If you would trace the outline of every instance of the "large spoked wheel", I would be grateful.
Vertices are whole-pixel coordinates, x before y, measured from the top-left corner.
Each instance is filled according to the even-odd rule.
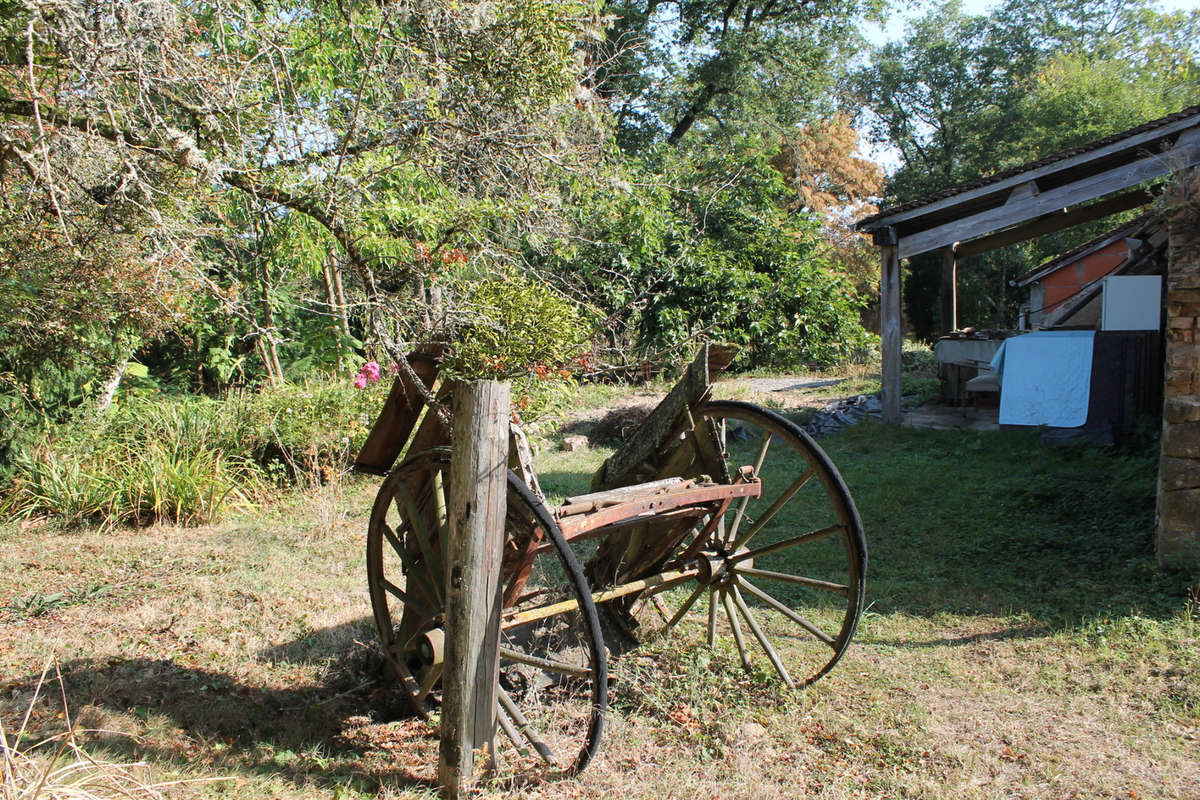
[[[566,776],[582,770],[598,750],[607,700],[606,654],[595,608],[578,563],[547,508],[512,471],[508,476],[506,534],[501,581],[504,607],[501,623],[497,763],[503,773]],[[428,716],[440,703],[444,631],[445,550],[448,534],[449,448],[438,448],[411,456],[387,476],[376,498],[369,523],[367,549],[368,584],[376,623],[393,676],[417,712]]]
[[[861,521],[845,483],[824,451],[798,426],[776,413],[743,402],[713,401],[699,408],[695,421],[708,420],[726,464],[725,474],[736,475],[739,468],[749,464],[763,485],[760,497],[733,500],[713,526],[703,519],[677,547],[662,569],[695,569],[695,581],[653,597],[641,596],[631,609],[643,632],[672,630],[706,637],[711,648],[718,638],[732,638],[743,666],[752,671],[756,660],[791,688],[806,686],[829,672],[847,650],[862,611],[867,557]],[[710,529],[703,542],[696,539]]]

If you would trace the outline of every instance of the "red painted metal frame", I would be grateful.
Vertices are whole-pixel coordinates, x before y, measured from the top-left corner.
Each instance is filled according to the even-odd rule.
[[[691,484],[679,489],[669,488],[658,492],[651,497],[615,504],[611,506],[583,512],[560,514],[566,507],[562,507],[554,512],[565,538],[569,540],[593,534],[604,528],[642,518],[648,521],[656,515],[688,506],[702,506],[712,503],[727,503],[734,499],[744,497],[760,497],[762,489],[760,478],[752,478],[743,483],[723,484]]]

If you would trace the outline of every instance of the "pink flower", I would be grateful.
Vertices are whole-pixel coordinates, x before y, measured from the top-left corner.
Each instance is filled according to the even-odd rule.
[[[358,372],[354,380],[354,385],[358,388],[365,388],[369,383],[373,383],[379,381],[381,377],[381,371],[378,362],[371,361],[363,365]]]

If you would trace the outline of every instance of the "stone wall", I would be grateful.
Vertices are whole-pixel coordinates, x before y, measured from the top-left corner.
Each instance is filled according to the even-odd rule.
[[[1156,543],[1159,565],[1200,570],[1200,168],[1179,176],[1167,205],[1170,242],[1167,287],[1167,320],[1162,449],[1159,474]]]

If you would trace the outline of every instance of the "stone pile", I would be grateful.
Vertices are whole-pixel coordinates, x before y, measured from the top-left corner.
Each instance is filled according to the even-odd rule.
[[[820,438],[857,423],[869,416],[879,418],[882,407],[880,397],[876,395],[860,395],[854,397],[838,400],[828,403],[812,418],[802,426],[813,438]]]

